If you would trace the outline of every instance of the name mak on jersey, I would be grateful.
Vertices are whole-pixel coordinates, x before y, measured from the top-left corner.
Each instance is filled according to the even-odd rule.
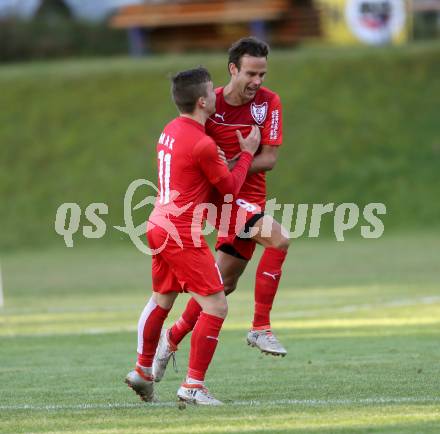
[[[162,132],[159,138],[159,139],[158,143],[163,145],[171,150],[173,150],[173,145],[175,141],[175,139],[169,135]]]

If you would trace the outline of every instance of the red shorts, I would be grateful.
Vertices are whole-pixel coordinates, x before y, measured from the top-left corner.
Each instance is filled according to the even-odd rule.
[[[224,290],[224,288],[220,272],[214,258],[214,257],[205,241],[201,247],[181,247],[170,237],[167,242],[165,248],[157,254],[152,256],[152,269],[153,291],[164,294],[170,292],[184,292],[191,291],[203,296],[207,296]],[[167,232],[157,226],[147,232],[147,238],[151,249],[159,249],[163,244],[167,237]]]
[[[221,206],[218,206],[218,217],[215,225],[218,230],[218,235],[215,250],[221,250],[245,260],[251,260],[257,243],[248,235],[253,235],[250,228],[254,225],[256,221],[264,215],[263,207],[250,203],[245,200],[237,197],[233,202],[229,220],[227,213],[223,212]]]

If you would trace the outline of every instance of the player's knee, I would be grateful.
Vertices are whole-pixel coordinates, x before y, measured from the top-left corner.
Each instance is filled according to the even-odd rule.
[[[202,306],[203,311],[208,314],[222,318],[226,318],[228,311],[228,304],[226,298],[222,292],[217,294],[211,299],[203,305]]]
[[[282,250],[288,250],[288,249],[290,245],[290,239],[286,237],[282,237],[278,248]]]
[[[216,316],[223,318],[227,318],[226,317],[228,313],[228,304],[225,297],[225,299],[220,302],[216,304],[215,311],[216,309]]]
[[[271,247],[282,250],[288,250],[290,243],[290,242],[289,238],[283,236],[277,239],[273,242]]]

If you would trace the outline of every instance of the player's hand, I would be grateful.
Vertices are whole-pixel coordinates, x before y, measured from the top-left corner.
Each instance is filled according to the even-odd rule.
[[[254,155],[258,149],[260,144],[261,136],[260,131],[258,127],[254,125],[251,130],[248,136],[244,138],[239,130],[236,130],[237,137],[242,151],[247,151]]]
[[[220,158],[220,160],[222,160],[227,166],[228,164],[228,160],[227,160],[224,152],[218,145],[217,148],[218,154]]]

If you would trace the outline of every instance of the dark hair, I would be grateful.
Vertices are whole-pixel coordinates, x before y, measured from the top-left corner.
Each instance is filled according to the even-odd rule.
[[[193,113],[198,99],[203,96],[207,97],[207,83],[212,80],[208,71],[204,68],[200,66],[200,67],[188,70],[182,71],[172,77],[172,97],[177,107],[181,113]]]
[[[256,57],[267,57],[269,53],[269,46],[265,42],[258,39],[254,37],[245,37],[235,42],[230,48],[228,52],[229,56],[228,65],[231,63],[235,64],[239,70],[241,66],[241,58],[245,55]]]

